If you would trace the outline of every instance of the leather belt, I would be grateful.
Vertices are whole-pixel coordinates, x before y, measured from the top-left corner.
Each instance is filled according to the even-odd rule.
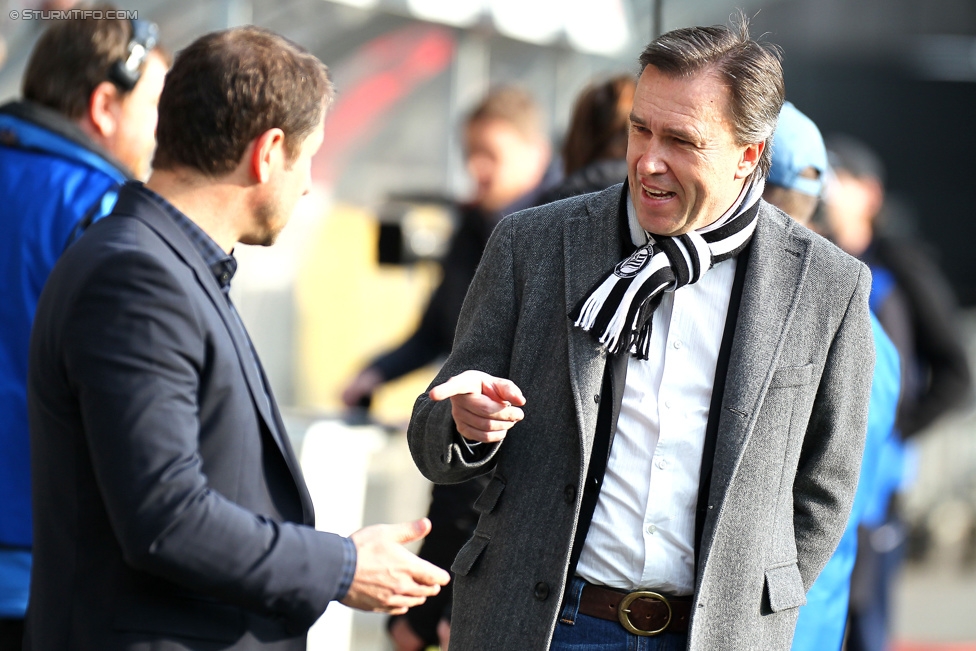
[[[582,590],[579,608],[579,613],[611,621],[619,621],[624,628],[635,635],[646,636],[653,636],[664,632],[683,633],[688,631],[688,624],[693,601],[691,597],[670,597],[649,591],[639,591],[628,593],[604,587],[588,584]]]

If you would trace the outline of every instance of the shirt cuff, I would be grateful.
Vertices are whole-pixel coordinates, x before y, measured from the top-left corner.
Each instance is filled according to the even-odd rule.
[[[334,601],[341,601],[347,594],[351,586],[354,576],[357,564],[357,552],[354,542],[349,538],[343,538],[343,564],[336,596]]]
[[[461,449],[461,458],[468,462],[477,460],[480,456],[478,448],[483,444],[477,441],[471,441],[458,434],[457,437],[463,445]]]

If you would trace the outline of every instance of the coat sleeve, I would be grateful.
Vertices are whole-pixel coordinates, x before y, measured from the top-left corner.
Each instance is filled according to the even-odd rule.
[[[871,281],[868,268],[858,262],[860,269],[857,283],[829,350],[805,436],[793,489],[794,509],[794,528],[799,567],[805,589],[809,589],[829,559],[845,530],[857,484],[865,439],[868,407],[874,363],[874,348],[868,303]]]
[[[203,375],[214,370],[205,362],[212,353],[201,318],[171,270],[147,253],[135,251],[116,255],[98,267],[68,308],[63,344],[65,372],[77,400],[94,474],[114,533],[126,561],[135,568],[179,583],[189,588],[262,613],[283,618],[293,630],[305,630],[322,614],[330,600],[343,597],[355,567],[355,547],[346,539],[291,522],[279,522],[241,507],[210,488],[200,452],[201,425],[198,398],[205,389]]]
[[[508,378],[518,316],[518,302],[514,254],[516,219],[509,217],[501,222],[490,238],[483,257],[468,290],[460,315],[452,352],[427,390],[466,370],[479,370],[496,377]],[[408,430],[408,440],[413,459],[422,473],[434,483],[457,483],[490,471],[494,464],[494,458],[503,442],[477,445],[469,449],[458,433],[452,417],[450,400],[434,403],[425,392],[416,400]]]

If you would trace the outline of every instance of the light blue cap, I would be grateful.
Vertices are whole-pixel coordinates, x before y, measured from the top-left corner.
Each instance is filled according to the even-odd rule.
[[[827,169],[827,154],[823,138],[817,125],[788,101],[783,104],[773,138],[772,149],[772,163],[766,182],[813,196],[819,196],[823,186],[823,182]],[[799,173],[811,166],[820,173],[818,179],[802,178]]]

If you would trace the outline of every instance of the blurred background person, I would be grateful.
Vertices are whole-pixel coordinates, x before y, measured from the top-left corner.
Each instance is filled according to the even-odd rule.
[[[865,507],[852,579],[848,644],[849,651],[885,651],[890,630],[890,600],[896,573],[904,557],[906,530],[897,499],[906,482],[906,449],[903,441],[919,434],[945,414],[965,403],[971,392],[971,378],[955,309],[955,300],[937,265],[929,258],[922,243],[886,236],[883,231],[884,199],[884,167],[879,157],[865,144],[849,135],[835,135],[826,140],[833,177],[826,194],[825,226],[830,236],[840,247],[869,264],[873,277],[870,305],[899,353],[901,386],[896,425],[898,437],[892,437],[882,451],[878,467],[877,489]]]
[[[819,204],[827,171],[827,153],[821,133],[815,123],[787,100],[780,111],[772,146],[772,162],[767,178],[763,199],[779,208],[802,225],[809,226]]]
[[[876,473],[882,451],[894,434],[894,424],[899,392],[899,364],[897,351],[872,314],[872,329],[875,348],[875,364],[869,407],[867,433],[857,491],[847,527],[837,549],[807,593],[807,603],[800,608],[792,646],[793,651],[831,651],[841,649],[846,628],[851,576],[856,554],[858,527],[866,505],[877,488]],[[764,193],[764,199],[784,211],[799,223],[808,226],[818,207],[828,169],[827,154],[822,135],[814,122],[787,101],[782,107],[773,140],[771,166]]]
[[[536,204],[542,191],[556,180],[557,174],[550,165],[551,149],[542,112],[530,93],[515,87],[499,87],[489,93],[466,117],[464,129],[464,147],[467,170],[474,184],[474,198],[457,206],[458,226],[442,265],[443,278],[431,297],[416,331],[400,346],[374,359],[345,389],[342,396],[344,404],[351,407],[364,403],[376,388],[445,356],[450,350],[462,302],[491,232],[503,216]]]
[[[899,407],[897,426],[902,437],[908,439],[920,433],[942,416],[965,403],[971,393],[971,376],[957,324],[956,302],[947,282],[923,243],[885,234],[884,166],[880,158],[866,144],[850,136],[837,134],[826,139],[834,179],[828,188],[825,216],[828,233],[840,247],[865,261],[872,269],[875,287],[873,298],[878,316],[902,355],[903,375],[903,398]]]
[[[39,294],[57,258],[88,224],[106,214],[114,205],[120,184],[130,179],[147,177],[155,143],[156,109],[168,63],[166,55],[156,46],[156,25],[145,21],[113,19],[73,19],[51,23],[34,47],[22,81],[23,99],[0,106],[0,225],[5,235],[0,242],[0,343],[0,531],[0,650],[20,649],[28,594],[32,539],[26,386],[28,340]]]
[[[515,87],[500,87],[489,92],[467,117],[464,128],[464,145],[467,171],[474,183],[474,196],[472,201],[457,205],[458,227],[442,265],[443,277],[430,299],[416,331],[400,346],[374,359],[343,392],[343,401],[348,407],[368,406],[372,392],[382,384],[400,377],[445,356],[450,350],[462,303],[491,232],[503,216],[537,203],[541,192],[555,180],[556,173],[550,163],[551,149],[542,112],[530,93]],[[472,505],[488,480],[480,478],[462,484],[433,487],[428,517],[433,524],[432,533],[423,543],[418,556],[445,569],[449,568],[457,552],[469,538],[477,522]],[[448,620],[452,592],[449,584],[437,595],[402,616],[391,618],[389,629],[397,651],[414,651],[443,642],[437,631],[439,622]]]
[[[622,181],[627,177],[626,156],[630,113],[637,81],[633,74],[620,74],[601,82],[592,83],[581,92],[575,103],[562,149],[564,179],[540,198],[540,204],[590,192],[599,191]]]

